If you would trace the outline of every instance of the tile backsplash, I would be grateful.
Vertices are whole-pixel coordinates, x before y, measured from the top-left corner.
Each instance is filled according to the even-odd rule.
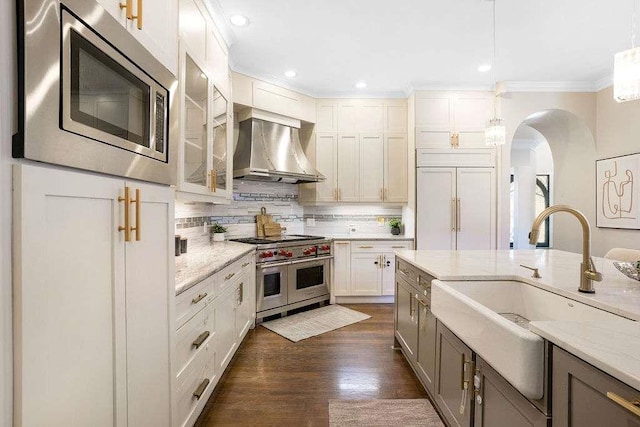
[[[362,206],[335,206],[303,207],[298,202],[298,187],[294,184],[288,184],[233,180],[233,202],[229,205],[215,205],[208,203],[195,203],[176,201],[175,213],[177,233],[193,232],[198,226],[202,231],[204,223],[211,224],[217,222],[227,227],[227,234],[230,238],[256,235],[255,215],[259,214],[261,207],[265,207],[268,214],[273,215],[273,220],[283,224],[288,234],[310,234],[325,235],[348,234],[389,234],[388,220],[392,218],[400,218],[403,210],[398,207]]]

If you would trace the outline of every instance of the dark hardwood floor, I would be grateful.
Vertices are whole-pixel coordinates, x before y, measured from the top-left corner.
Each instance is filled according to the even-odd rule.
[[[353,309],[371,315],[370,319],[315,337],[294,343],[260,326],[249,332],[231,364],[217,386],[195,426],[274,426],[278,425],[297,426],[328,426],[328,399],[426,398],[426,393],[400,352],[392,350],[393,336],[393,304],[359,304],[347,306]]]

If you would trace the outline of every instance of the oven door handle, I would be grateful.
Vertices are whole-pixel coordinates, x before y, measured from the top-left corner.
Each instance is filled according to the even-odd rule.
[[[261,269],[265,269],[275,267],[287,266],[292,264],[292,261],[285,261],[287,262],[274,263],[270,263],[260,264],[256,266],[260,268]]]
[[[308,258],[292,261],[289,263],[292,265],[311,262],[328,260],[333,258],[332,254],[331,256],[325,256],[314,258]]]

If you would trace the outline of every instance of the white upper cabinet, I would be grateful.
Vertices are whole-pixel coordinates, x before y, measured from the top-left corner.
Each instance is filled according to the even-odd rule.
[[[384,141],[382,133],[373,133],[371,134],[361,134],[359,142],[359,163],[361,166],[359,169],[359,201],[364,202],[384,202]]]
[[[359,201],[358,188],[358,134],[339,134],[336,153],[337,159],[337,200],[344,202],[355,202]]]
[[[396,203],[406,203],[408,199],[407,181],[408,179],[408,161],[407,136],[403,133],[392,134],[384,134],[384,189],[383,193],[385,202]]]
[[[338,132],[338,102],[335,100],[325,100],[321,99],[316,102],[317,119],[315,128],[316,132]]]
[[[484,130],[488,120],[492,114],[494,95],[489,92],[418,92],[415,96],[416,148],[420,149],[439,150],[487,148],[484,142]]]
[[[407,101],[403,99],[322,99],[317,101],[316,144],[315,150],[316,168],[328,178],[324,183],[300,185],[300,203],[348,202],[401,204],[407,202],[407,163],[408,159],[407,136]]]
[[[178,61],[178,0],[97,0],[101,5],[124,26],[128,29],[130,33],[173,73],[177,75]]]
[[[232,83],[233,103],[255,108],[265,111],[300,120],[311,123],[316,123],[316,99],[305,95],[270,83],[237,73],[231,73]]]
[[[454,122],[453,101],[451,93],[429,92],[419,92],[415,94],[415,121],[416,127],[431,131],[441,131],[448,132],[454,130]]]
[[[384,132],[396,133],[406,133],[408,124],[407,119],[407,103],[405,99],[400,99],[396,100],[384,100]]]
[[[359,131],[359,100],[338,100],[338,132],[355,132]]]
[[[179,77],[181,101],[181,136],[178,167],[178,197],[182,200],[220,203],[230,203],[232,191],[230,187],[232,167],[231,148],[231,136],[229,126],[232,121],[232,108],[225,95],[213,82],[211,69],[183,42],[181,46],[181,60]]]
[[[455,130],[458,132],[484,132],[488,119],[492,116],[493,100],[493,96],[491,93],[479,92],[470,92],[466,93],[457,93],[453,99]]]
[[[337,179],[336,166],[337,158],[337,133],[317,133],[315,138],[316,146],[316,169],[325,176],[326,180],[316,184],[316,197],[318,201],[327,202],[335,201],[336,197]]]
[[[358,122],[357,127],[359,132],[382,132],[384,129],[384,110],[383,101],[379,100],[373,100],[363,99],[365,100],[360,100],[358,108]]]
[[[253,106],[257,108],[290,117],[296,118],[300,116],[302,109],[301,105],[302,101],[300,94],[277,86],[272,84],[257,80],[252,81],[253,93]]]
[[[183,43],[187,45],[192,53],[200,60],[205,60],[207,48],[207,18],[205,12],[202,11],[199,5],[193,0],[179,0],[179,35]]]

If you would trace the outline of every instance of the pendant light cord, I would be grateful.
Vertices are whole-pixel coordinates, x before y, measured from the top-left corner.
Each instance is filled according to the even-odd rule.
[[[632,36],[631,41],[632,49],[635,48],[636,29],[637,25],[637,0],[631,0],[633,1],[633,5],[632,26]]]
[[[493,0],[492,15],[493,39],[493,59],[492,74],[494,85],[494,118],[497,118],[497,96],[496,91],[497,87],[496,70],[496,1],[498,0]],[[633,0],[635,5],[635,0]]]

